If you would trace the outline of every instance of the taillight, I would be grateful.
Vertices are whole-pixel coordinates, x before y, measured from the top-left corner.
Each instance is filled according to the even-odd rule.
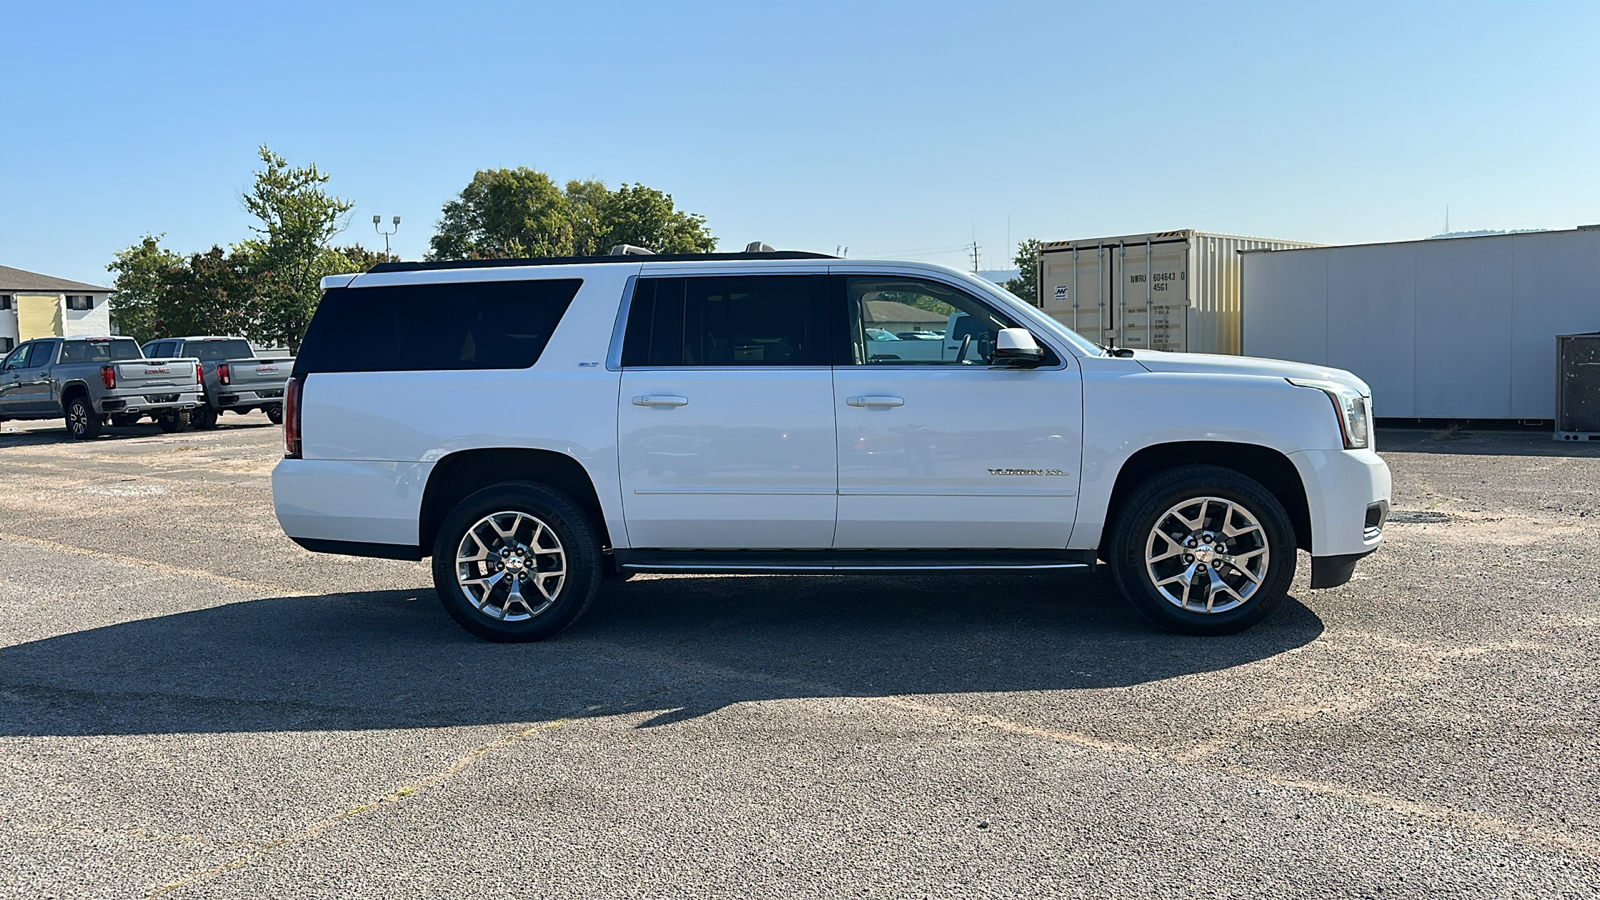
[[[231,375],[228,363],[219,363],[216,369],[221,385],[229,385],[231,382]]]
[[[203,371],[203,363],[197,363],[196,368],[196,380],[197,384],[202,385],[204,384]]]
[[[286,458],[301,458],[301,404],[303,385],[303,379],[292,376],[285,384],[283,417]]]
[[[103,385],[107,389],[114,389],[116,385],[115,376],[115,366],[102,366],[100,372]]]

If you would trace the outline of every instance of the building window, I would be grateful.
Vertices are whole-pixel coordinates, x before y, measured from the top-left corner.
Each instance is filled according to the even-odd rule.
[[[13,297],[10,295],[0,295],[0,310],[8,310],[13,308]]]
[[[15,343],[14,339],[7,337],[0,337],[0,353],[8,353],[14,349]]]
[[[94,299],[92,295],[67,295],[67,308],[73,310],[92,310],[94,307]]]

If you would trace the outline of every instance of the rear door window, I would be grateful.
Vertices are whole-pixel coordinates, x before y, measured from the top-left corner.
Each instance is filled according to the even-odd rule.
[[[830,366],[826,275],[752,275],[639,279],[631,306],[622,359],[623,367],[727,367]]]
[[[300,376],[314,372],[353,372],[506,369],[530,368],[537,361],[582,283],[580,279],[454,283],[333,289],[325,291],[297,355],[294,374]]]

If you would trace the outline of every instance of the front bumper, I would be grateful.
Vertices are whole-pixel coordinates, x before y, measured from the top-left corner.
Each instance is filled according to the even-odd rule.
[[[1376,550],[1381,543],[1389,507],[1392,483],[1388,466],[1374,450],[1302,451],[1290,454],[1305,487],[1311,522],[1312,588],[1334,587],[1349,580],[1358,561]]]
[[[109,393],[101,397],[100,410],[101,414],[132,415],[155,415],[163,412],[193,410],[203,403],[203,394],[197,391],[189,392],[175,392],[128,394]]]

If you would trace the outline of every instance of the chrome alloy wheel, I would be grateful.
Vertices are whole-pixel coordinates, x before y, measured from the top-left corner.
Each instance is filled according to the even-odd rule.
[[[89,429],[89,413],[84,404],[74,402],[69,407],[67,416],[68,426],[74,434],[83,434]]]
[[[1146,570],[1155,588],[1168,602],[1183,610],[1204,613],[1221,613],[1240,607],[1260,589],[1266,575],[1270,555],[1266,532],[1253,514],[1237,502],[1215,497],[1202,497],[1185,500],[1169,509],[1156,520],[1146,544]]]
[[[562,588],[567,575],[565,550],[555,532],[543,522],[528,513],[508,511],[491,514],[480,519],[466,532],[456,551],[456,577],[461,591],[473,606],[491,618],[507,622],[525,621],[541,614],[551,607]]]

